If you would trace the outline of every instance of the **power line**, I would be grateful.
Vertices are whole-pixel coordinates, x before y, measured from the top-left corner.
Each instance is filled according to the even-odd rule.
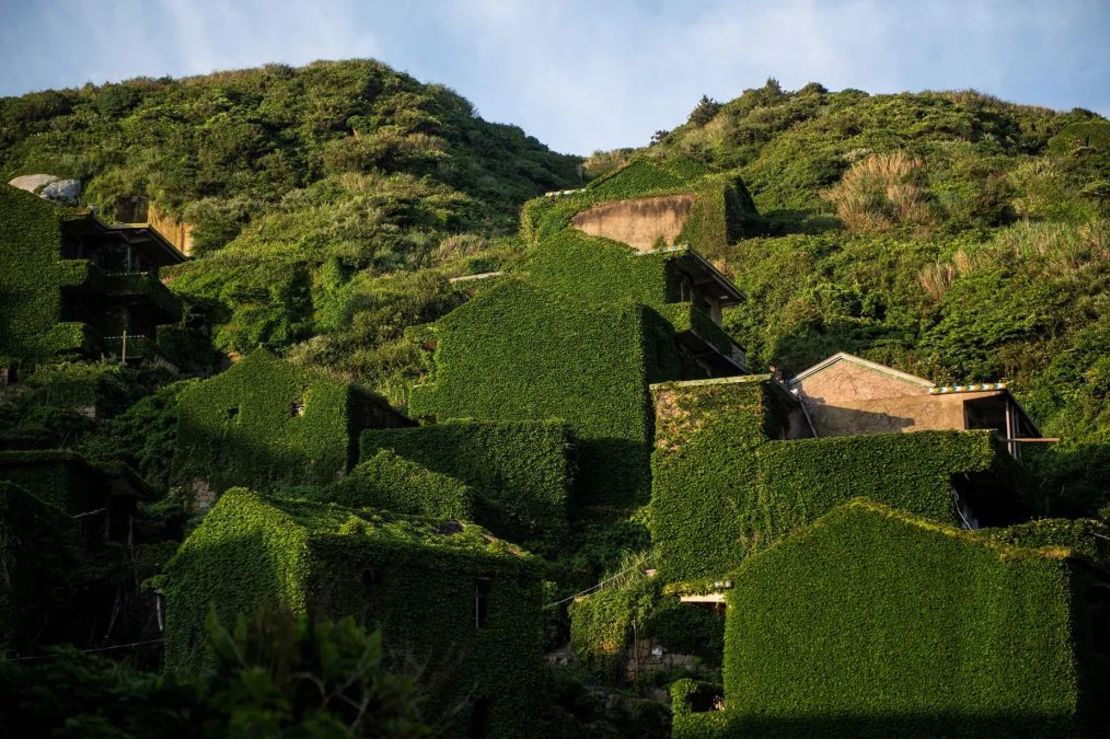
[[[165,640],[160,638],[158,639],[134,642],[126,644],[116,645],[79,650],[82,653],[94,653],[154,644],[161,643]],[[48,659],[58,658],[63,655],[55,654],[45,654],[11,658],[4,660],[9,662]]]
[[[572,600],[582,595],[588,594],[602,587],[606,584],[635,569],[644,564],[650,559],[650,555],[647,555],[626,569],[611,576],[588,588],[558,601],[544,605],[543,609],[551,608],[562,604]]]

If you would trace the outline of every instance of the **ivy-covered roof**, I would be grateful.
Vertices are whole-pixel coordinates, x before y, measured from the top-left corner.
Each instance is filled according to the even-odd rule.
[[[295,491],[290,491],[265,495],[243,488],[233,488],[225,493],[218,505],[226,511],[246,499],[269,507],[285,515],[290,523],[303,529],[310,540],[337,537],[359,537],[380,546],[392,548],[430,548],[443,552],[463,552],[495,557],[531,561],[534,557],[518,547],[494,536],[477,524],[455,519],[414,516],[367,507],[357,508],[299,497]]]

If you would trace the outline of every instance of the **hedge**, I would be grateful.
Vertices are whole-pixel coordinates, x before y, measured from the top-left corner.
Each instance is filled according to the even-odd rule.
[[[374,507],[401,513],[452,519],[473,519],[473,494],[465,484],[447,475],[432,472],[423,466],[400,457],[391,450],[386,449],[354,467],[347,477],[322,490],[322,499],[352,507]]]
[[[19,485],[0,479],[0,608],[0,651],[12,650],[17,653],[32,651],[40,638],[50,638],[56,628],[68,626],[67,612],[73,608],[68,589],[69,576],[79,557],[75,525],[71,517],[58,507],[42,500]]]
[[[718,736],[1076,736],[1088,685],[1081,678],[1078,654],[1089,646],[1074,642],[1073,622],[1084,618],[1073,611],[1073,591],[1085,581],[1068,559],[1060,555],[990,543],[977,534],[925,521],[876,503],[857,499],[822,517],[809,528],[744,561],[734,575],[735,588],[729,592],[724,673],[726,712],[708,721],[718,726]]]
[[[653,456],[652,531],[658,568],[669,579],[690,580],[724,575],[748,553],[778,539],[853,497],[867,496],[934,520],[957,521],[950,481],[953,475],[994,470],[1006,473],[1006,457],[989,432],[929,431],[771,442],[782,421],[784,395],[763,375],[728,380],[653,386],[657,407],[656,451]]]
[[[630,301],[592,305],[568,299],[517,280],[509,280],[477,297],[441,319],[435,359],[435,383],[414,387],[409,407],[413,416],[433,416],[439,420],[476,418],[491,420],[562,419],[574,430],[578,441],[578,502],[591,505],[633,505],[647,501],[649,487],[650,421],[647,384],[649,380],[648,333],[645,308]]]
[[[363,626],[382,629],[384,648],[398,659],[423,664],[422,679],[430,694],[425,713],[453,719],[448,735],[464,736],[474,705],[487,705],[490,736],[527,736],[543,675],[540,570],[532,558],[493,538],[473,524],[409,517],[377,511],[262,495],[238,487],[224,494],[155,582],[166,598],[166,665],[174,672],[197,671],[207,662],[202,647],[205,622],[210,605],[225,624],[239,615],[251,615],[262,605],[277,605],[318,618],[355,617]],[[476,626],[476,590],[479,586],[488,590],[485,626]]]
[[[210,498],[230,487],[247,484],[263,490],[298,484],[328,484],[343,476],[357,458],[357,432],[366,425],[386,425],[404,422],[382,399],[365,395],[349,384],[333,380],[318,372],[287,363],[260,348],[223,373],[184,390],[178,398],[178,432],[170,484],[200,499]]]
[[[554,553],[566,532],[568,498],[574,478],[573,435],[566,423],[535,421],[460,421],[409,428],[366,430],[361,434],[361,459],[373,459],[384,450],[465,484],[473,492],[475,519],[499,536],[518,542],[538,552]]]

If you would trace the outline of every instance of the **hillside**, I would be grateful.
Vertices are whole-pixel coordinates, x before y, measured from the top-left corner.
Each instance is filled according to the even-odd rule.
[[[946,382],[1009,381],[1046,435],[1065,439],[1041,461],[1043,506],[1063,495],[1069,510],[1092,510],[1096,482],[1107,464],[1108,238],[1105,216],[1110,189],[1110,123],[1087,111],[1058,112],[1008,103],[973,92],[872,95],[856,90],[831,92],[816,83],[790,93],[772,81],[723,104],[704,98],[685,121],[644,148],[597,153],[584,164],[592,177],[630,160],[695,160],[711,171],[739,173],[762,218],[759,233],[711,256],[750,296],[746,304],[726,311],[726,327],[746,345],[753,368],[799,369],[842,349]],[[401,334],[405,326],[435,319],[466,298],[443,278],[512,266],[525,249],[512,235],[519,205],[544,190],[577,186],[576,159],[553,153],[515,127],[485,123],[464,99],[439,85],[425,85],[373,61],[348,61],[293,68],[278,65],[180,80],[148,79],[0,99],[0,176],[45,172],[83,179],[83,200],[109,216],[136,195],[192,225],[197,257],[171,277],[172,288],[188,300],[193,318],[210,321],[216,351],[242,353],[262,344],[302,362],[371,384],[403,405],[407,386],[424,371],[423,358]]]
[[[336,735],[445,736],[1007,736],[1038,721],[1052,737],[1103,726],[1107,659],[1099,628],[1107,613],[1110,501],[1110,122],[1088,111],[1058,112],[1007,103],[972,91],[878,95],[811,84],[789,93],[772,80],[723,104],[703,96],[686,121],[643,146],[578,157],[556,154],[515,127],[486,123],[462,97],[368,61],[343,61],[104,85],[0,99],[0,177],[47,173],[76,180],[100,220],[11,186],[0,189],[0,256],[12,265],[1,281],[0,389],[0,689],[22,697],[17,715],[43,726],[129,726],[128,735],[223,736],[223,724]],[[59,644],[108,653],[105,660],[47,651]],[[192,251],[189,259],[151,229],[164,227]]]
[[[325,336],[306,350],[314,361],[375,381],[384,360],[366,356],[371,347],[398,337],[401,325],[429,318],[442,309],[446,284],[431,278],[380,283],[378,276],[430,266],[445,251],[461,254],[459,270],[485,271],[496,257],[494,251],[471,266],[464,254],[514,231],[518,208],[525,200],[547,190],[576,185],[578,159],[554,153],[516,127],[483,121],[467,100],[440,85],[425,85],[376,61],[318,62],[299,69],[278,65],[184,79],[139,79],[97,87],[43,92],[0,100],[0,178],[42,172],[83,180],[82,202],[96,206],[103,217],[128,219],[129,206],[138,196],[169,218],[191,225],[195,259],[176,276],[174,288],[189,298],[194,311],[216,324],[214,342],[218,351],[247,351],[260,344],[279,349],[315,336]]]

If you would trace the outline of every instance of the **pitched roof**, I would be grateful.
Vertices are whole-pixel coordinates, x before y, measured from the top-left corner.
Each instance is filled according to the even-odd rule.
[[[872,370],[878,371],[904,381],[920,385],[925,388],[934,388],[936,384],[929,380],[844,352],[839,352],[798,373],[786,383],[792,388],[804,379],[821,371],[841,361],[847,361]]]

